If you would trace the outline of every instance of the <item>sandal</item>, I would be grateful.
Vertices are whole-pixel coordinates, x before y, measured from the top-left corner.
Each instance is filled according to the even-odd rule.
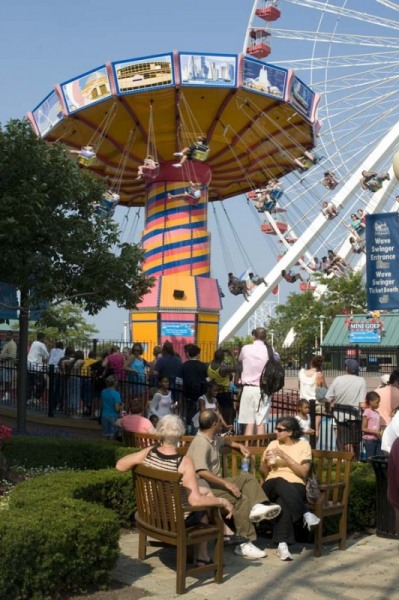
[[[204,560],[206,559],[197,559],[196,563],[196,567],[198,567],[210,565],[214,563],[214,560],[212,559]]]

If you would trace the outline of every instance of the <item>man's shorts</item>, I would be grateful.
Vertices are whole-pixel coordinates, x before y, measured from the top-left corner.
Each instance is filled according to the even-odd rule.
[[[261,401],[261,392],[259,386],[248,386],[244,385],[242,391],[239,408],[238,422],[241,424],[253,424],[260,425],[265,423],[271,408],[271,399],[266,396]]]

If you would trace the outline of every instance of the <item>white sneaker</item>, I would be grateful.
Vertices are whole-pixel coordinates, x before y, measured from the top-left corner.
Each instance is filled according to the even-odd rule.
[[[279,515],[281,511],[281,507],[279,505],[275,504],[266,505],[262,504],[255,504],[252,508],[249,515],[249,519],[253,522],[259,522],[263,520],[271,520],[275,518]]]
[[[309,530],[320,523],[320,518],[319,518],[314,514],[310,512],[306,512],[303,516],[304,522],[304,527],[307,527]]]
[[[182,168],[182,164],[178,163],[176,164],[171,165],[175,168]]]
[[[3,402],[9,401],[10,397],[8,392],[6,392],[3,396],[1,400]]]
[[[250,542],[246,542],[246,543],[236,546],[234,550],[234,553],[239,556],[246,557],[252,559],[258,559],[266,557],[266,552],[261,550],[254,545]]]
[[[292,556],[288,549],[287,543],[283,542],[279,544],[276,553],[279,558],[283,561],[293,561]]]

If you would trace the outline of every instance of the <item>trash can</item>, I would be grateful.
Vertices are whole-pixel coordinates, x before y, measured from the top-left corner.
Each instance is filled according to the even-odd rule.
[[[399,538],[399,531],[396,527],[396,517],[394,508],[390,504],[387,499],[388,475],[388,457],[384,456],[376,456],[370,458],[369,461],[372,464],[376,478],[376,532],[377,536],[387,538]]]

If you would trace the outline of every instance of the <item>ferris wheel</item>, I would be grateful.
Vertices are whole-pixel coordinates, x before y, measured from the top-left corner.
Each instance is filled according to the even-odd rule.
[[[285,196],[281,203],[285,210],[284,223],[274,215],[266,215],[283,250],[281,263],[275,265],[264,278],[274,286],[281,281],[281,270],[300,265],[307,276],[312,257],[327,254],[327,249],[332,249],[360,271],[365,267],[365,253],[355,254],[350,243],[351,216],[360,209],[367,213],[398,211],[396,183],[391,166],[393,155],[399,146],[399,38],[399,4],[388,0],[256,0],[251,8],[244,44],[244,51],[277,65],[294,70],[296,76],[321,95],[318,113],[320,132],[315,151],[320,160],[318,164],[302,173],[295,171],[284,178]],[[220,341],[226,339],[239,329],[249,316],[271,293],[271,288],[255,290],[250,303],[244,303],[222,328]],[[389,173],[391,178],[375,194],[361,188],[360,183],[363,170]],[[320,213],[324,201],[333,204],[338,214],[334,219],[327,219]],[[329,189],[322,182],[326,172],[332,173],[337,185]],[[291,243],[285,243],[288,236]]]

